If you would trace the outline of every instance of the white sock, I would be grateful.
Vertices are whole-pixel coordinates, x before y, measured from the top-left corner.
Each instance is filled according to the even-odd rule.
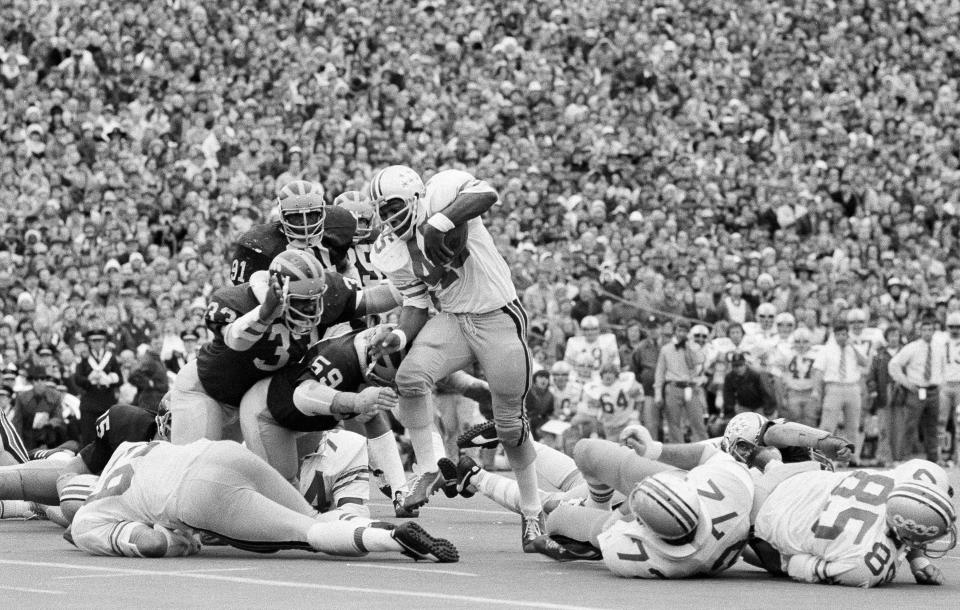
[[[433,449],[436,456],[442,457],[446,456],[446,448],[442,437],[436,427],[432,426]],[[436,460],[433,461],[434,465],[436,465]],[[439,460],[439,457],[436,459]]]
[[[33,508],[33,503],[28,501],[20,500],[5,500],[0,502],[0,519],[24,519],[32,517],[36,514]]]
[[[356,543],[362,539],[362,528],[348,522],[336,521],[335,522],[315,523],[307,533],[307,541],[314,550],[333,555],[348,556],[361,556],[367,553]]]
[[[520,496],[516,481],[500,475],[483,470],[472,477],[472,483],[480,493],[512,512],[520,513]]]
[[[434,427],[428,426],[417,428],[407,427],[407,433],[413,447],[417,463],[421,472],[436,472],[438,469],[437,463],[438,459],[435,448],[433,435]]]
[[[393,551],[398,552],[404,549],[391,535],[391,531],[386,529],[373,527],[364,527],[361,535],[364,547],[371,552],[388,552]]]
[[[514,469],[517,480],[516,482],[520,498],[520,512],[528,518],[535,517],[541,513],[542,509],[540,497],[540,492],[538,488],[536,466],[535,462],[532,462],[526,466],[520,469]]]
[[[368,439],[369,458],[371,466],[382,471],[384,478],[394,493],[398,490],[406,488],[406,477],[393,431],[388,431],[382,435],[375,438]]]

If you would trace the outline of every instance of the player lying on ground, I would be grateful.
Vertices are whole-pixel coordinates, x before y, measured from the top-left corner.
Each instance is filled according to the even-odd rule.
[[[413,521],[396,526],[339,511],[320,515],[276,470],[235,442],[202,440],[181,447],[165,442],[125,443],[117,449],[86,502],[77,512],[68,533],[75,546],[91,554],[139,557],[164,557],[192,555],[200,550],[199,533],[208,533],[239,549],[263,553],[293,549],[356,557],[372,552],[399,552],[412,557],[442,562],[458,562],[457,549],[447,540],[434,538]]]
[[[784,464],[777,454],[756,444],[757,433],[762,427],[745,418],[745,424],[727,428],[723,447],[739,460],[754,467],[751,471],[756,482],[756,497],[752,511],[755,537],[751,544],[763,566],[773,573],[787,573],[796,580],[864,587],[876,586],[892,581],[904,556],[908,557],[916,582],[923,584],[943,584],[942,574],[926,557],[944,553],[956,544],[956,513],[951,500],[952,492],[945,472],[934,463],[923,460],[912,460],[891,471],[858,470],[845,472],[828,472],[811,462]],[[687,445],[660,445],[648,437],[634,437],[635,451],[683,467],[695,455],[695,447]]]
[[[824,460],[848,461],[852,455],[852,445],[843,439],[801,424],[772,421],[750,412],[731,419],[732,430],[736,430],[747,420],[754,423],[756,445],[778,447],[786,456],[785,461],[808,461],[813,451]],[[538,476],[557,488],[559,492],[540,491],[541,503],[548,514],[560,502],[578,502],[594,508],[608,508],[621,502],[624,496],[610,494],[607,490],[592,493],[573,459],[562,453],[540,443],[534,442],[537,453],[536,463]],[[446,458],[439,461],[442,473],[447,480],[456,478],[458,494],[468,498],[479,492],[511,511],[519,512],[519,494],[515,480],[482,469],[470,456],[462,456],[457,464]],[[458,446],[464,449],[474,447],[495,447],[498,441],[492,421],[471,428],[458,439]],[[635,426],[630,426],[622,433],[626,443],[635,442]],[[702,442],[718,447],[722,444],[722,437]]]
[[[574,459],[593,495],[608,497],[616,490],[628,497],[621,510],[612,511],[562,503],[547,517],[547,533],[534,541],[537,551],[559,559],[584,558],[584,552],[575,552],[573,544],[562,545],[559,541],[573,540],[588,543],[599,550],[608,569],[619,576],[643,578],[680,578],[697,575],[708,576],[722,572],[735,563],[748,539],[754,485],[746,467],[715,447],[705,444],[696,445],[697,462],[688,472],[639,456],[631,449],[606,440],[584,438],[575,445]]]
[[[124,405],[115,405],[98,418],[96,428],[97,437],[77,454],[64,460],[65,454],[54,454],[45,459],[39,459],[0,468],[0,500],[22,500],[56,507],[59,503],[57,480],[62,474],[99,474],[107,464],[114,451],[121,443],[152,440],[158,435],[158,414],[136,406]],[[48,516],[59,522],[62,517],[48,511]],[[166,412],[163,406],[160,412]]]

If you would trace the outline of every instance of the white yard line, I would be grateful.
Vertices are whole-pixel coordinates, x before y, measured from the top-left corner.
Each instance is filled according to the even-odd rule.
[[[386,596],[430,599],[477,604],[532,608],[545,608],[559,610],[591,610],[589,607],[501,598],[413,591],[370,587],[344,586],[219,575],[153,570],[114,568],[77,564],[12,560],[0,559],[0,565],[32,566],[48,569],[54,568],[117,574],[135,573],[144,576],[170,577],[171,575],[189,579],[252,585],[261,587],[268,586],[285,588],[343,592],[353,595],[382,595]]]
[[[449,570],[406,567],[367,563],[345,563],[344,565],[357,568],[394,570],[415,572],[433,574],[441,574],[459,576],[475,577],[479,574]]]
[[[29,593],[37,593],[44,594],[61,595],[67,593],[64,591],[42,589],[19,587],[0,585],[0,590],[13,591]]]
[[[490,510],[463,508],[445,507],[435,507],[428,504],[421,507],[434,511],[465,512],[506,516],[519,516],[519,514],[504,510]],[[369,503],[370,506],[375,506],[389,508],[393,508],[393,504],[377,503]]]
[[[113,578],[125,576],[142,576],[136,571],[126,571],[119,567],[117,573],[101,574],[73,575],[59,576],[54,579],[65,580],[107,578]],[[252,567],[246,567],[242,568],[214,568],[191,570],[182,570],[167,572],[165,574],[176,575],[186,575],[199,573],[222,572],[226,572],[249,571],[255,569]]]

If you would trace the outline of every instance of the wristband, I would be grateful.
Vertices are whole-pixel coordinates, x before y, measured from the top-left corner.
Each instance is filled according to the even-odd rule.
[[[655,461],[661,456],[663,449],[663,443],[658,441],[653,441],[648,447],[643,457]]]
[[[390,331],[400,337],[400,343],[398,347],[397,346],[397,351],[402,351],[406,347],[407,343],[407,337],[404,331],[398,328],[397,328]]]
[[[441,213],[435,213],[426,222],[441,232],[445,233],[455,228],[456,225],[446,216]]]

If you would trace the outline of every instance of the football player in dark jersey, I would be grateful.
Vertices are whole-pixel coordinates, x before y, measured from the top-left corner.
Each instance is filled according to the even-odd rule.
[[[147,441],[157,439],[159,426],[157,413],[136,406],[119,404],[112,407],[96,420],[96,438],[80,450],[77,455],[67,460],[51,459],[33,460],[22,464],[0,467],[0,500],[25,500],[47,505],[55,505],[59,503],[57,480],[60,475],[69,473],[98,475],[106,465],[114,451],[121,443]]]
[[[250,281],[255,272],[267,270],[272,260],[279,254],[289,248],[309,250],[322,264],[325,269],[346,273],[350,267],[349,257],[356,225],[353,215],[340,207],[324,205],[324,190],[320,184],[301,180],[292,182],[283,187],[278,196],[279,220],[255,226],[241,236],[237,242],[231,268],[230,278],[234,285],[239,285]]]
[[[366,286],[381,283],[385,278],[371,263],[371,251],[374,243],[379,236],[379,218],[374,207],[361,191],[346,191],[338,196],[334,201],[334,207],[349,211],[356,220],[356,229],[352,241],[353,245],[348,252],[349,261],[357,273],[362,284]]]
[[[255,282],[219,289],[211,296],[205,318],[214,338],[203,346],[195,359],[181,369],[173,385],[171,409],[174,414],[171,440],[176,444],[187,444],[200,438],[223,439],[225,427],[234,428],[226,435],[239,441],[238,408],[244,393],[258,381],[269,376],[289,363],[301,360],[308,346],[318,341],[330,326],[394,308],[399,300],[388,284],[362,290],[357,282],[332,271],[324,271],[319,261],[306,250],[286,250],[278,255],[270,267],[269,284],[264,286]],[[263,297],[257,292],[265,287]]]

